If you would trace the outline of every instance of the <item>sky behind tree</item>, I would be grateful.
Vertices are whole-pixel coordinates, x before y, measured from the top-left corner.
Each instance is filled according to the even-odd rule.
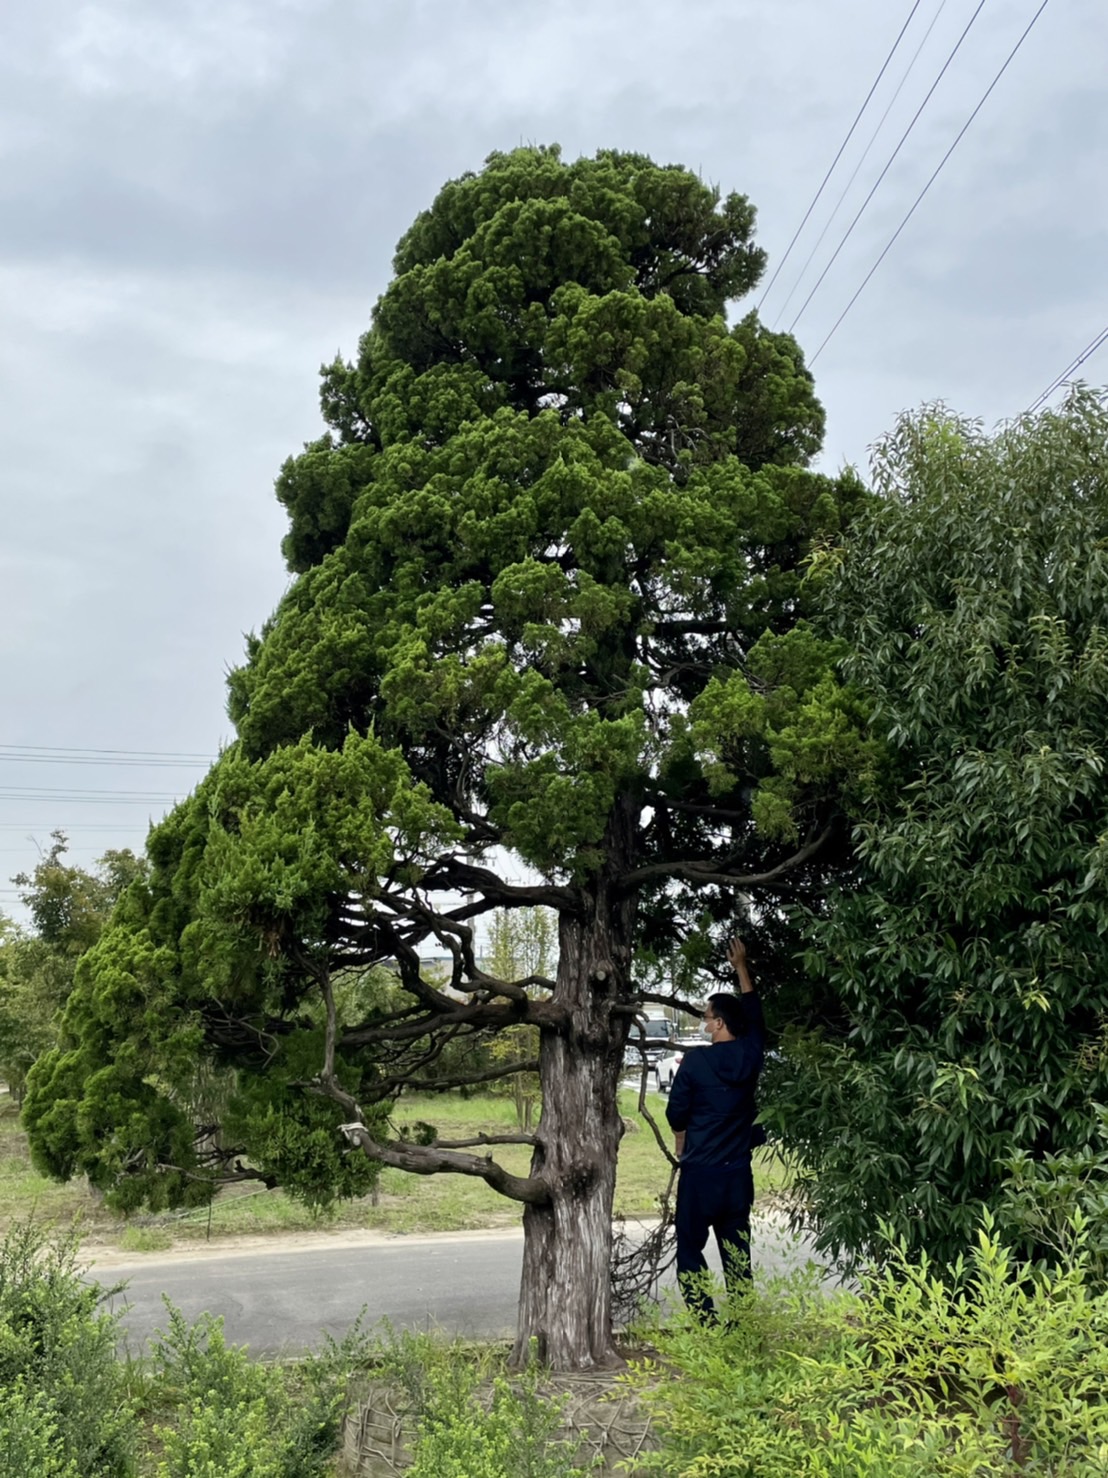
[[[319,431],[317,367],[339,351],[350,356],[389,277],[395,242],[444,181],[519,143],[560,143],[567,158],[613,146],[684,164],[754,202],[772,275],[906,19],[909,26],[810,221],[762,305],[768,324],[788,328],[963,33],[969,30],[858,223],[794,328],[810,361],[1036,13],[1042,0],[816,0],[510,4],[505,0],[181,0],[157,6],[137,0],[9,0],[0,22],[0,462],[3,469],[0,774],[0,909],[19,914],[9,875],[32,866],[55,826],[70,832],[73,859],[86,864],[109,846],[141,847],[147,823],[191,787],[230,733],[223,679],[287,585],[279,548],[285,521],[271,491],[281,461]],[[1108,118],[1102,75],[1108,32],[1104,0],[1051,0],[888,255],[813,366],[829,421],[821,467],[867,466],[867,448],[903,408],[940,398],[989,424],[1022,411],[1108,322],[1104,277],[1108,204],[1102,185]],[[795,281],[858,161],[863,161],[802,282]],[[1108,347],[1080,371],[1092,382],[1108,381]]]

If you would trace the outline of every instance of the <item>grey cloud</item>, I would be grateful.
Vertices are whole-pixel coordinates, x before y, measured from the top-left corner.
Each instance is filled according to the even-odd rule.
[[[569,155],[615,145],[686,163],[759,207],[760,240],[777,260],[908,10],[876,0],[831,6],[824,0],[712,0],[535,6],[485,0],[181,0],[154,6],[147,0],[11,0],[0,19],[0,659],[5,692],[0,741],[211,751],[226,734],[224,672],[283,591],[282,517],[270,489],[281,460],[318,429],[316,366],[339,349],[350,354],[387,279],[394,242],[444,181],[518,141],[561,142]],[[938,395],[988,421],[1020,409],[1103,323],[1105,109],[1101,73],[1108,46],[1108,13],[1100,0],[1051,5],[919,212],[815,367],[830,418],[825,463],[865,462],[866,448],[903,407]],[[798,330],[810,354],[817,347],[1033,11],[1032,0],[994,0]],[[845,224],[969,12],[950,2],[838,224]],[[0,807],[0,827],[115,824],[140,843],[146,812],[61,803]],[[766,302],[771,322],[804,255],[799,254]],[[81,830],[87,858],[112,838]],[[119,774],[90,772],[84,784],[122,785]]]

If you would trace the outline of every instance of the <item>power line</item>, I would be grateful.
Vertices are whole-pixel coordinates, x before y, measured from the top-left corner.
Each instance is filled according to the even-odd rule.
[[[1020,49],[1024,41],[1045,9],[1050,0],[1041,0],[1040,5],[982,96],[884,248],[812,357],[810,367],[814,364],[865,288],[908,223],[917,208]]]
[[[922,0],[914,0],[910,11],[869,91],[803,217],[767,285],[756,307],[759,313],[767,296],[788,259],[798,239],[811,215],[869,104]]]
[[[818,251],[880,134],[889,115],[896,103],[923,50],[946,6],[948,0],[940,0],[938,7],[898,83],[879,121],[845,185],[785,300],[776,314],[774,330],[800,286],[814,257]]]
[[[20,754],[33,754],[67,756],[116,756],[132,759],[146,758],[179,762],[191,761],[212,763],[216,755],[174,751],[153,751],[105,748],[49,746],[25,744],[14,745],[0,743],[0,756],[17,750]]]
[[[980,0],[976,8],[889,158],[822,272],[789,327],[791,334],[843,249],[909,136],[962,45],[984,6],[986,0]]]
[[[60,800],[69,802],[90,803],[147,804],[174,803],[179,798],[173,794],[107,790],[85,790],[81,791],[56,788],[0,787],[0,800]]]
[[[1108,327],[1104,328],[1086,347],[1046,388],[1027,409],[1026,414],[1032,414],[1041,408],[1062,384],[1089,358],[1095,353],[1108,338]]]
[[[0,830],[17,830],[25,832],[60,830],[66,833],[73,831],[105,831],[113,833],[131,833],[134,829],[134,824],[125,822],[115,823],[87,823],[59,824],[55,821],[33,822],[24,821],[22,822],[0,822]]]
[[[7,762],[22,764],[57,764],[69,766],[84,765],[115,767],[135,767],[147,769],[164,768],[185,768],[194,769],[203,764],[210,764],[212,760],[188,759],[149,759],[99,758],[88,756],[43,755],[20,751],[5,751],[0,748],[0,763]]]

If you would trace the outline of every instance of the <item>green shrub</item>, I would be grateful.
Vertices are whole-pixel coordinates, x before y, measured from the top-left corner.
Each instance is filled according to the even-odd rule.
[[[1093,1104],[1097,1129],[1083,1148],[1034,1158],[1023,1150],[1009,1159],[999,1216],[1044,1262],[1071,1263],[1077,1238],[1088,1255],[1088,1274],[1097,1287],[1108,1287],[1108,1108]]]
[[[156,1429],[164,1450],[156,1478],[311,1478],[328,1470],[337,1444],[351,1370],[361,1357],[360,1321],[341,1343],[328,1338],[323,1350],[296,1366],[285,1367],[252,1361],[244,1349],[226,1344],[221,1319],[204,1313],[190,1326],[179,1311],[167,1303],[169,1327],[160,1337],[154,1356],[161,1394],[175,1409],[175,1420]]]
[[[546,1399],[538,1389],[535,1371],[510,1380],[503,1376],[494,1378],[487,1402],[446,1373],[435,1375],[430,1382],[431,1405],[419,1422],[414,1461],[408,1478],[584,1478],[587,1470],[574,1464],[575,1442],[555,1439],[565,1401]]]
[[[0,1473],[77,1475],[81,1478],[120,1478],[133,1473],[132,1450],[135,1421],[115,1352],[118,1318],[100,1310],[106,1294],[100,1286],[82,1281],[77,1264],[77,1240],[73,1233],[55,1237],[40,1226],[29,1222],[13,1225],[0,1247],[0,1452],[8,1461]],[[14,1455],[47,1450],[49,1461]]]
[[[82,1478],[75,1462],[60,1451],[58,1426],[49,1401],[41,1392],[28,1392],[21,1378],[11,1389],[0,1390],[0,1475],[33,1475],[37,1478]]]
[[[945,1274],[923,1259],[911,1261],[903,1242],[889,1245],[882,1272],[864,1276],[859,1294],[822,1295],[813,1282],[784,1281],[765,1292],[753,1291],[731,1305],[729,1326],[704,1330],[682,1314],[672,1329],[654,1332],[663,1362],[643,1364],[633,1376],[664,1443],[660,1453],[642,1457],[640,1470],[690,1478],[984,1478],[1027,1471],[1048,1478],[1103,1478],[1108,1462],[1108,1295],[1088,1290],[1088,1255],[1076,1230],[1076,1258],[1069,1269],[1047,1270],[1014,1260],[987,1219],[974,1250]]]
[[[145,1253],[165,1251],[173,1246],[173,1237],[165,1228],[129,1226],[121,1234],[119,1240],[120,1249],[124,1251]]]
[[[576,1443],[556,1437],[565,1403],[564,1398],[550,1398],[541,1390],[542,1370],[533,1359],[525,1371],[508,1376],[493,1353],[443,1343],[426,1335],[390,1334],[377,1364],[380,1373],[394,1380],[403,1389],[415,1427],[412,1464],[407,1478],[584,1478],[591,1469],[574,1465]]]

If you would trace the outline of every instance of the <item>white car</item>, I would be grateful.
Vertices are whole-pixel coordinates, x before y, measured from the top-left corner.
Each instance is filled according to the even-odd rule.
[[[657,1060],[670,1051],[669,1043],[673,1036],[674,1028],[665,1016],[644,1016],[642,1020],[642,1032],[640,1036],[638,1023],[632,1026],[625,1049],[624,1062],[627,1069],[640,1069],[644,1051],[648,1065],[653,1065]]]
[[[680,1038],[676,1048],[660,1058],[654,1065],[655,1080],[659,1092],[667,1093],[672,1086],[674,1078],[686,1052],[692,1049],[709,1045],[709,1039],[704,1036]]]

